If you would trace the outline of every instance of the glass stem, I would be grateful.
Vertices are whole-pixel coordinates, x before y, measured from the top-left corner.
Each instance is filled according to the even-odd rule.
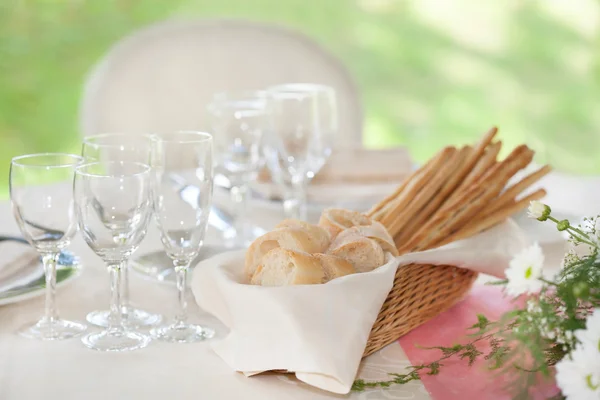
[[[128,261],[122,261],[120,265],[122,281],[121,286],[121,311],[125,320],[128,316],[129,304],[129,276]]]
[[[249,240],[250,236],[248,220],[246,217],[250,192],[246,184],[233,185],[230,190],[230,195],[234,208],[234,226],[236,233],[236,244],[244,246],[247,240]]]
[[[47,322],[51,324],[58,319],[58,312],[56,308],[55,296],[56,290],[56,267],[60,253],[55,253],[44,254],[42,258],[45,275],[46,288],[45,311],[45,318]]]
[[[307,220],[307,190],[308,180],[305,175],[300,175],[302,176],[297,176],[292,179],[292,194],[293,198],[296,203],[295,218],[305,221]]]
[[[122,309],[122,275],[121,275],[123,263],[109,264],[108,266],[110,277],[111,298],[110,313],[108,324],[108,330],[112,332],[124,331]]]
[[[175,317],[175,325],[182,325],[186,322],[187,318],[187,273],[190,263],[189,261],[174,260],[174,266],[176,273],[176,283],[178,291],[178,302],[179,308],[178,312]]]
[[[284,212],[285,218],[292,219],[299,219],[298,205],[298,200],[294,197],[294,193],[292,189],[287,186],[284,190],[284,198],[283,202]]]

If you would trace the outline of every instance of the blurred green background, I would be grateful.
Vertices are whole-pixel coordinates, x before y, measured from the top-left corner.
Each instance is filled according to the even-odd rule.
[[[116,41],[140,27],[168,18],[243,18],[280,24],[297,29],[314,38],[346,63],[361,89],[366,111],[365,143],[372,148],[404,144],[409,146],[415,158],[421,162],[444,144],[471,142],[492,125],[499,125],[502,139],[509,145],[526,142],[538,151],[538,162],[550,161],[558,170],[583,174],[600,174],[600,15],[600,4],[594,0],[503,1],[487,0],[87,0],[0,0],[0,196],[7,196],[9,158],[18,154],[45,151],[79,151],[78,106],[82,85],[89,70]]]

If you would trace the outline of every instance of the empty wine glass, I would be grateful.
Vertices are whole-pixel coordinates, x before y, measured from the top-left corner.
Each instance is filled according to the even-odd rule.
[[[307,187],[314,176],[324,165],[331,153],[338,123],[335,91],[328,86],[313,84],[285,84],[268,88],[268,101],[272,124],[270,133],[265,140],[264,149],[267,165],[275,182],[279,183],[287,193],[284,207],[287,217],[307,220]]]
[[[201,132],[176,132],[155,136],[152,161],[153,175],[154,216],[161,235],[161,240],[168,256],[172,259],[176,273],[179,307],[179,311],[173,323],[152,329],[150,334],[159,339],[172,342],[192,342],[206,339],[215,335],[212,330],[187,322],[187,273],[191,263],[198,255],[203,244],[212,200],[213,178],[212,136]]]
[[[42,256],[46,285],[46,296],[45,315],[35,324],[24,327],[19,333],[25,337],[46,340],[66,339],[80,335],[87,329],[86,324],[60,319],[55,302],[56,280],[56,268],[60,252],[68,246],[77,229],[73,211],[73,203],[72,188],[75,169],[83,160],[80,156],[68,154],[43,153],[20,156],[12,159],[10,170],[10,194],[14,216],[24,237]]]
[[[76,168],[73,190],[79,227],[85,241],[88,245],[107,265],[110,274],[111,303],[107,329],[86,335],[81,341],[89,348],[101,351],[119,351],[132,350],[144,347],[149,343],[150,337],[123,324],[121,297],[122,271],[129,258],[136,250],[144,237],[152,211],[150,190],[150,166],[139,163],[114,161],[84,164]]]
[[[114,133],[86,136],[82,145],[82,154],[87,162],[111,162],[115,161],[126,162],[136,162],[144,164],[150,164],[150,159],[152,142],[150,135]],[[161,315],[131,306],[129,290],[129,272],[130,268],[127,264],[122,267],[122,296],[121,301],[124,324],[132,326],[155,326],[163,319]],[[104,327],[108,326],[110,310],[91,311],[86,318],[91,324]]]
[[[231,200],[234,205],[234,227],[225,233],[225,238],[229,240],[232,246],[245,247],[254,239],[253,230],[246,217],[251,194],[248,184],[257,178],[263,160],[261,146],[262,137],[269,123],[266,105],[266,92],[225,92],[214,95],[213,100],[208,106],[214,139],[216,166],[216,172],[224,176],[229,180]]]

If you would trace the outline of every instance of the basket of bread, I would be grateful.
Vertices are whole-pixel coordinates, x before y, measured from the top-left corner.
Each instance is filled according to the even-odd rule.
[[[514,176],[532,162],[533,152],[525,146],[518,146],[502,160],[497,161],[502,142],[494,142],[495,127],[474,146],[446,147],[405,180],[394,192],[366,212],[340,209],[324,210],[317,225],[295,220],[284,220],[271,231],[255,240],[247,250],[207,261],[197,267],[192,288],[200,306],[218,317],[232,331],[225,339],[212,345],[214,350],[233,368],[249,375],[268,370],[283,370],[295,373],[299,379],[318,387],[340,393],[348,391],[355,376],[360,359],[382,348],[455,304],[467,294],[479,271],[501,277],[511,255],[526,245],[522,232],[507,218],[546,194],[543,190],[527,190],[531,185],[550,171],[547,165],[517,180]]]

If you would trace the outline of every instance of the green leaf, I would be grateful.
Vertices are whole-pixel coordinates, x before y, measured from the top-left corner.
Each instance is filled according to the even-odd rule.
[[[479,329],[479,333],[483,331],[489,326],[490,322],[483,314],[477,314],[477,316],[478,322],[467,329]]]

